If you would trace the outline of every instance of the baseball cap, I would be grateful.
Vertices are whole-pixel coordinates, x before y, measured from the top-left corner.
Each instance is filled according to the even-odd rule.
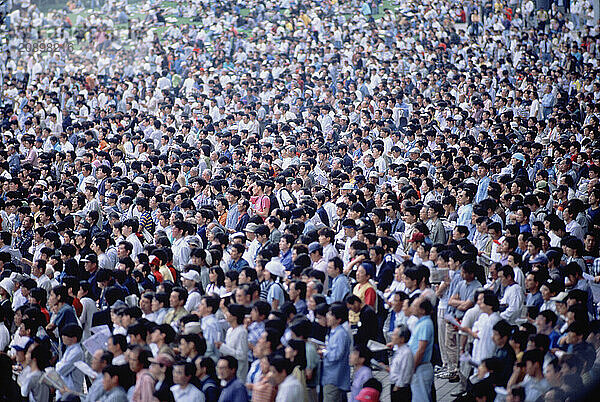
[[[563,303],[565,302],[568,295],[568,293],[563,291],[564,292],[560,292],[557,296],[551,298],[550,300],[558,302]]]
[[[85,263],[87,262],[96,263],[98,262],[98,258],[97,255],[93,254],[89,254],[80,261]]]
[[[193,270],[189,270],[191,271],[186,272],[181,275],[183,279],[191,280],[197,283],[200,282],[200,275],[197,271]]]
[[[184,329],[184,335],[193,334],[200,334],[202,331],[201,323],[199,322],[189,322],[185,324]]]
[[[258,225],[252,222],[249,222],[244,229],[244,231],[254,233]]]
[[[418,233],[414,233],[410,240],[407,242],[423,242],[425,239],[425,237],[423,233],[417,232]]]
[[[309,253],[312,253],[319,250],[322,250],[322,246],[317,242],[313,242],[309,244],[308,249]]]
[[[376,389],[368,387],[364,387],[359,393],[356,398],[359,401],[368,401],[372,402],[375,401],[379,401],[380,392],[376,390]]]
[[[524,163],[525,162],[525,158],[523,154],[521,153],[516,153],[511,157],[518,160]]]
[[[530,264],[548,264],[548,259],[546,256],[542,254],[538,254],[536,257],[530,260]]]
[[[168,354],[164,353],[159,353],[156,357],[152,357],[147,360],[152,363],[157,363],[163,366],[170,367],[172,367],[175,362],[174,358]]]

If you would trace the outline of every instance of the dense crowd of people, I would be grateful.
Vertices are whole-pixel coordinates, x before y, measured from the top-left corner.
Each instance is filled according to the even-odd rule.
[[[307,401],[436,401],[435,377],[457,384],[452,397],[460,401],[578,401],[587,398],[600,381],[599,258],[600,210],[600,27],[589,1],[554,1],[545,9],[531,0],[502,2],[400,1],[248,2],[180,1],[171,4],[91,2],[92,11],[83,11],[81,1],[44,13],[27,0],[2,2],[0,69],[0,401]]]

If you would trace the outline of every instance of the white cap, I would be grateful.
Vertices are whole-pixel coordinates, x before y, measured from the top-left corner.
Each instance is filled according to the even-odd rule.
[[[201,282],[200,281],[200,275],[197,271],[193,270],[191,270],[189,271],[184,273],[180,276],[184,279],[191,280],[197,283]]]

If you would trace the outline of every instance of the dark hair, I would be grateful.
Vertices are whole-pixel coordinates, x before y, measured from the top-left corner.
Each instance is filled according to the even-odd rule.
[[[300,370],[304,370],[307,365],[306,350],[306,342],[299,340],[292,339],[288,341],[288,346],[296,351],[296,355],[293,360],[293,366],[299,366]]]
[[[232,356],[227,355],[220,357],[220,360],[224,360],[227,361],[228,365],[228,368],[237,372],[238,366],[238,362],[236,358]]]
[[[288,375],[292,373],[293,367],[292,362],[278,355],[274,355],[270,357],[269,358],[269,362],[272,367],[278,372],[282,372],[285,371]]]
[[[112,341],[112,342],[115,346],[118,345],[123,353],[127,350],[127,344],[128,344],[126,336],[122,334],[116,334],[111,337]]]

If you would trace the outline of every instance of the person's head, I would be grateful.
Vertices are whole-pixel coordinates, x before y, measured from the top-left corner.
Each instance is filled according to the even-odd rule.
[[[209,357],[202,357],[204,358],[199,358],[195,360],[196,368],[196,376],[200,379],[207,376],[214,380],[217,380],[216,365],[213,359]]]
[[[217,364],[217,374],[220,379],[226,381],[230,381],[235,378],[237,371],[238,367],[238,363],[237,359],[232,356],[222,356]]]
[[[173,382],[178,385],[185,387],[196,374],[196,367],[194,363],[185,361],[175,363],[173,367]]]
[[[74,345],[80,341],[82,336],[82,329],[79,325],[75,324],[69,324],[65,326],[60,330],[62,340],[64,345],[69,346]]]
[[[493,327],[493,332],[492,339],[495,344],[499,347],[503,347],[507,343],[512,331],[512,328],[509,323],[505,320],[499,320]]]
[[[567,342],[572,345],[578,344],[582,342],[587,338],[589,331],[589,322],[582,320],[576,320],[568,326],[567,331],[568,335],[567,336]]]
[[[186,289],[182,287],[174,287],[171,292],[169,299],[170,306],[176,309],[181,308],[185,305],[186,301],[187,301],[188,293]]]
[[[559,386],[561,383],[561,368],[559,360],[560,359],[554,358],[545,366],[544,371],[544,376],[551,386]]]
[[[353,294],[346,296],[345,300],[347,308],[355,313],[359,313],[361,309],[363,304],[361,299],[357,296]]]
[[[148,369],[150,366],[150,362],[149,360],[152,356],[152,352],[144,347],[135,344],[128,354],[128,361],[130,370],[137,373],[143,369]]]
[[[107,344],[107,348],[109,352],[113,353],[114,357],[122,354],[126,351],[127,347],[127,339],[125,335],[121,334],[115,334],[108,339]]]
[[[508,265],[504,265],[498,269],[498,277],[501,281],[502,286],[508,286],[513,284],[515,276],[513,268]]]
[[[406,325],[402,324],[393,330],[391,342],[395,345],[401,345],[405,344],[409,342],[411,335],[411,331]]]
[[[327,322],[327,326],[334,328],[342,324],[348,320],[348,310],[346,306],[342,304],[335,304],[330,306],[329,310],[326,316]]]
[[[113,365],[111,364],[103,369],[103,389],[107,392],[121,385],[121,378],[126,378],[127,372],[125,366]]]
[[[102,373],[103,369],[111,364],[112,364],[113,355],[110,351],[106,351],[99,348],[92,356],[91,367],[94,371],[98,373]]]
[[[280,356],[275,355],[269,359],[270,368],[269,375],[269,380],[273,386],[279,386],[285,380],[287,376],[291,374],[293,369],[293,364],[287,359]]]
[[[344,266],[342,259],[336,256],[330,260],[329,261],[327,267],[327,273],[330,277],[335,278],[343,272],[343,264]]]
[[[539,333],[545,333],[552,330],[556,324],[558,318],[556,314],[551,310],[545,310],[540,312],[537,316],[535,320],[535,324],[537,328]]]
[[[534,378],[542,376],[542,369],[544,358],[544,353],[540,350],[535,349],[531,350],[525,351],[523,355],[522,360],[525,364],[525,368],[526,374]]]
[[[206,295],[202,297],[198,310],[199,314],[203,317],[213,314],[218,310],[220,301],[219,297],[215,295]]]
[[[293,366],[298,366],[301,370],[305,369],[307,364],[306,355],[306,345],[305,341],[300,340],[296,339],[290,339],[286,348],[285,349],[285,357],[292,362]]]

